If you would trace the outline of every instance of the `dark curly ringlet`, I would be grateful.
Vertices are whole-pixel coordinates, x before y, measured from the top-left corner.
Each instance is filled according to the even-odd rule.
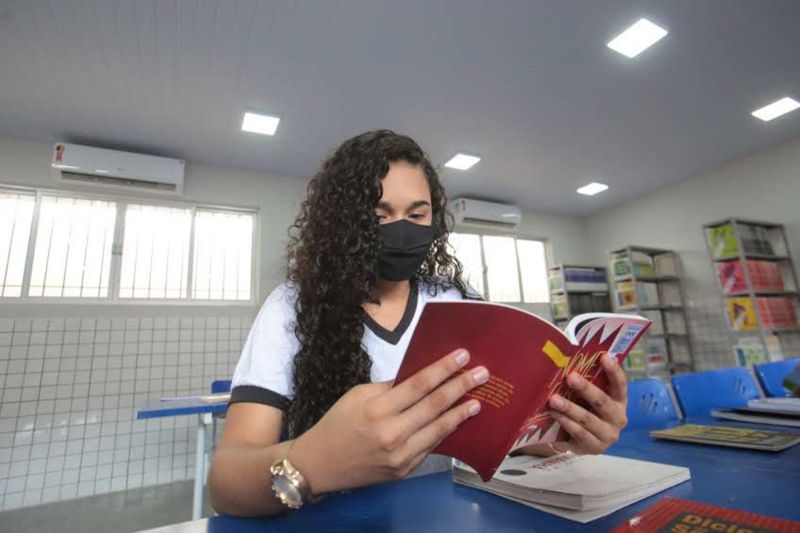
[[[371,359],[362,344],[366,314],[361,304],[367,302],[378,303],[376,291],[376,271],[379,246],[378,218],[374,209],[382,195],[381,180],[388,174],[390,162],[401,161],[422,166],[430,188],[435,236],[428,255],[416,275],[432,296],[439,290],[455,287],[465,297],[469,297],[462,275],[462,266],[448,248],[447,241],[453,218],[447,211],[447,200],[436,171],[419,145],[409,137],[385,129],[363,133],[346,141],[327,158],[310,182],[298,216],[289,231],[288,262],[288,278],[297,291],[295,333],[300,346],[293,363],[294,398],[287,414],[289,435],[298,436],[313,426],[342,395],[356,385],[370,382]]]

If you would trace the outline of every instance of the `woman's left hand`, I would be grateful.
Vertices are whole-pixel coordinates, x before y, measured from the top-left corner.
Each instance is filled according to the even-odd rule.
[[[626,410],[627,404],[627,380],[624,372],[609,354],[605,354],[600,360],[609,381],[608,393],[603,391],[574,371],[567,377],[567,384],[584,398],[591,409],[584,408],[558,394],[551,396],[549,403],[553,416],[571,436],[570,441],[536,444],[517,450],[514,454],[551,455],[568,451],[585,454],[599,454],[609,448],[618,438],[621,431],[627,424]]]

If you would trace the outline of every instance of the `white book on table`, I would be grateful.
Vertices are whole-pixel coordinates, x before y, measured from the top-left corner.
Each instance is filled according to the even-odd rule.
[[[489,482],[484,483],[472,469],[458,461],[454,462],[454,482],[483,490],[565,518],[585,523],[609,514],[621,508],[690,479],[689,468],[607,455],[578,455],[566,453],[553,457],[518,456],[506,459]]]

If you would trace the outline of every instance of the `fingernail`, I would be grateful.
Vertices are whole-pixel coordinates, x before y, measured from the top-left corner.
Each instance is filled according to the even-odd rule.
[[[612,368],[616,362],[615,360],[610,354],[606,353],[603,358],[602,362],[604,367],[608,369]]]
[[[455,356],[455,360],[458,364],[458,365],[463,367],[469,360],[470,356],[468,351],[462,349],[457,352]]]
[[[470,416],[474,416],[479,413],[481,409],[481,405],[479,401],[473,399],[470,403],[468,410]]]
[[[487,369],[483,367],[478,367],[472,371],[472,376],[474,380],[477,384],[482,384],[489,380],[489,373]]]
[[[576,388],[580,388],[584,382],[584,378],[576,373],[571,373],[568,377],[568,383],[571,387]]]
[[[559,396],[554,394],[551,398],[550,403],[555,409],[559,409],[559,410],[564,408],[564,403],[563,399]]]

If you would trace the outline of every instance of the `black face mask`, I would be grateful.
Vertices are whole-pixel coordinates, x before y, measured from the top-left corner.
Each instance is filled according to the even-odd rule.
[[[434,239],[435,233],[433,226],[420,225],[405,220],[379,225],[381,244],[378,260],[378,275],[382,278],[389,281],[401,281],[410,279],[419,268],[427,256],[430,246]]]

